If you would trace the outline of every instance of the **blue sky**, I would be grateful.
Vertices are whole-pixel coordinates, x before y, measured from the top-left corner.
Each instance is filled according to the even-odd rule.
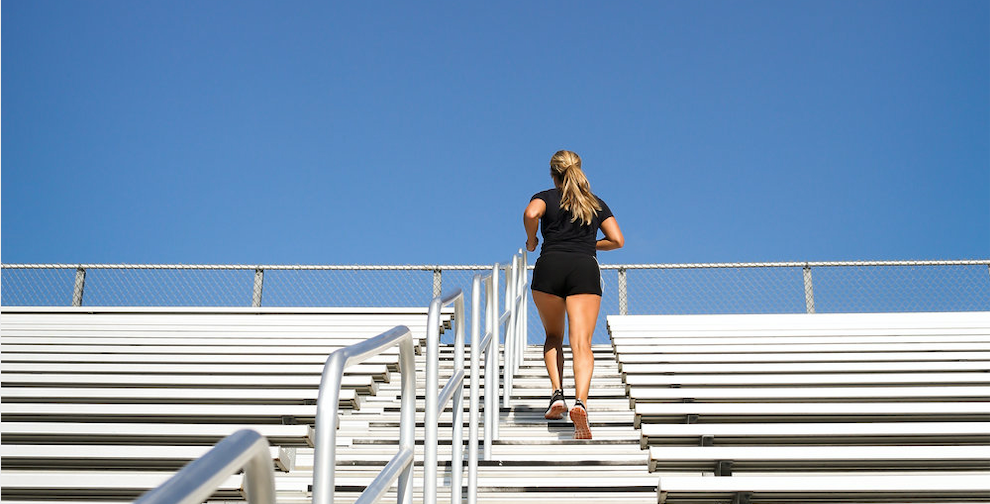
[[[593,190],[609,203],[625,233],[627,248],[601,255],[602,263],[645,263],[829,260],[976,259],[990,258],[990,4],[985,1],[898,1],[504,2],[483,5],[475,2],[143,2],[109,1],[2,2],[2,262],[369,264],[472,264],[502,261],[525,242],[520,213],[532,194],[549,186],[548,157],[562,147],[581,153]]]

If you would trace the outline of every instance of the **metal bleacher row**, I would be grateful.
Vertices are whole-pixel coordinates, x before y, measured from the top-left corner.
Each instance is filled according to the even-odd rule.
[[[402,324],[410,328],[419,346],[427,333],[427,308],[292,308],[3,308],[0,312],[0,380],[0,439],[2,501],[6,502],[96,500],[130,500],[162,483],[183,465],[203,455],[214,443],[243,428],[255,429],[269,440],[274,467],[281,472],[293,471],[297,447],[311,447],[320,377],[328,354]],[[355,410],[398,370],[398,350],[394,350],[347,369],[343,380],[339,408]],[[243,499],[239,474],[221,485],[214,497]],[[450,326],[451,313],[441,316],[442,329]]]
[[[990,312],[969,313],[607,316],[613,346],[595,345],[596,367],[589,404],[594,440],[574,441],[568,422],[541,419],[548,395],[541,346],[529,346],[490,459],[481,462],[479,502],[757,503],[767,502],[924,503],[990,502]],[[159,484],[228,435],[245,428],[256,430],[270,442],[279,504],[309,503],[317,393],[325,358],[334,351],[402,324],[409,327],[420,348],[427,333],[427,308],[4,308],[0,309],[0,499],[5,504],[49,501],[97,503],[129,501]],[[346,369],[341,393],[336,490],[341,499],[350,503],[384,465],[397,446],[398,404],[397,349]],[[242,475],[231,476],[220,485],[210,501],[244,501]],[[441,467],[450,451],[449,429],[441,428]],[[450,347],[442,346],[441,376],[450,375]],[[444,312],[441,329],[450,327],[452,313]],[[449,407],[440,420],[445,428],[451,424]],[[450,476],[448,464],[439,476],[441,484]],[[424,467],[417,457],[417,486]],[[417,432],[424,430],[419,407]]]
[[[610,334],[651,472],[658,475],[658,502],[990,502],[990,312],[949,313],[750,315],[608,316]]]

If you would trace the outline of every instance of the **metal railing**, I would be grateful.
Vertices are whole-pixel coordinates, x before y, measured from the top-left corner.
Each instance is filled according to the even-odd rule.
[[[214,492],[226,479],[240,470],[244,470],[243,483],[249,504],[271,504],[275,502],[274,470],[267,440],[254,430],[240,430],[223,439],[201,457],[191,462],[161,485],[147,492],[136,500],[134,504],[200,504],[211,497]]]
[[[313,494],[313,504],[333,504],[337,405],[343,370],[349,365],[359,363],[396,344],[400,345],[401,394],[399,451],[359,497],[357,504],[376,503],[398,479],[398,503],[412,503],[411,473],[413,465],[415,438],[415,368],[411,335],[407,328],[401,326],[374,338],[336,351],[327,360],[321,381],[316,421]],[[452,403],[452,434],[450,502],[461,502],[463,474],[464,353],[466,316],[463,290],[457,289],[442,297],[436,296],[429,305],[425,381],[423,502],[432,503],[437,501],[437,483],[439,418],[448,403]],[[520,314],[525,313],[526,253],[521,251],[506,270],[506,312],[499,313],[497,284],[500,268],[497,263],[485,280],[488,284],[485,308],[488,319],[485,343],[481,345],[479,332],[481,275],[475,275],[472,293],[472,345],[469,461],[469,502],[474,503],[477,497],[478,395],[479,355],[486,353],[485,459],[490,457],[491,440],[497,438],[498,412],[498,326],[506,324],[505,365],[502,372],[505,398],[511,396],[511,380],[505,379],[522,358],[526,332]],[[454,357],[452,374],[441,390],[439,386],[439,366],[440,318],[443,308],[450,305],[454,306]]]
[[[527,253],[521,249],[512,259],[511,265],[506,270],[507,283],[505,296],[508,315],[504,354],[505,368],[503,375],[505,393],[503,395],[503,407],[508,407],[512,392],[514,379],[522,362],[527,342],[526,319],[528,294],[526,290],[528,276]]]
[[[463,391],[464,377],[465,310],[464,295],[460,288],[442,298],[436,296],[429,307],[426,358],[426,386],[424,420],[424,475],[423,502],[436,502],[437,484],[438,419],[448,403],[452,402],[451,503],[461,503],[463,463]],[[453,373],[438,395],[439,381],[439,336],[440,318],[442,307],[454,304],[454,321],[455,327]]]
[[[397,326],[391,330],[367,340],[336,351],[329,356],[324,367],[318,396],[314,448],[313,492],[312,499],[313,504],[330,504],[334,503],[337,417],[339,394],[344,368],[362,362],[398,344],[400,348],[401,395],[399,451],[387,464],[377,477],[369,484],[356,502],[366,504],[377,502],[398,479],[398,502],[403,503],[412,503],[412,473],[415,450],[416,383],[413,336],[406,326]]]
[[[502,325],[506,327],[501,376],[503,405],[508,407],[513,388],[511,377],[518,369],[523,357],[527,336],[525,299],[527,282],[526,252],[522,250],[511,259],[511,264],[506,270],[505,312],[500,311],[498,299],[500,266],[496,263],[487,275],[476,274],[472,280],[471,352],[468,463],[469,467],[468,504],[475,504],[477,497],[477,474],[479,457],[480,377],[480,363],[483,354],[485,361],[485,404],[483,460],[491,460],[492,442],[498,438],[499,412],[498,372],[498,344]],[[482,283],[484,288],[485,331],[481,333]]]

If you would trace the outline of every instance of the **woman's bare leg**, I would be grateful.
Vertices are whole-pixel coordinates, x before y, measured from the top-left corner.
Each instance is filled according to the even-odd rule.
[[[580,294],[566,297],[566,308],[569,330],[569,341],[572,352],[573,366],[575,378],[575,397],[587,405],[587,403],[594,366],[594,359],[591,348],[592,338],[599,313],[601,301],[601,297],[593,294]]]
[[[575,377],[575,399],[581,403],[571,408],[569,415],[574,428],[574,439],[592,439],[592,435],[586,407],[581,406],[587,404],[594,364],[594,360],[591,348],[591,342],[600,307],[601,297],[593,294],[570,295],[566,299],[566,308],[569,330],[569,338],[572,351],[573,368]]]
[[[565,325],[565,315],[566,305],[564,299],[554,295],[534,290],[532,294],[546,332],[546,338],[544,346],[544,359],[550,380],[552,391],[562,389],[564,370],[563,341]]]

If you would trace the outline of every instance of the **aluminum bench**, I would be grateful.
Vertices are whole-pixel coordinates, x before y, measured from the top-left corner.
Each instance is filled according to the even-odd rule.
[[[320,375],[273,375],[251,374],[244,375],[188,374],[124,374],[102,373],[98,374],[84,373],[39,374],[23,372],[25,373],[3,373],[3,387],[126,387],[172,388],[263,388],[279,389],[284,388],[305,388],[318,390]],[[386,372],[377,374],[345,374],[341,380],[342,389],[352,389],[362,395],[377,395],[379,383],[376,376],[384,380]]]
[[[130,471],[30,470],[5,470],[0,473],[0,485],[3,489],[3,500],[55,500],[108,498],[133,500],[145,492],[162,484],[173,475],[175,471]],[[229,477],[222,481],[211,499],[230,499],[243,500],[246,496],[242,488],[242,475],[238,474]]]
[[[669,353],[627,354],[617,355],[621,370],[622,364],[651,363],[712,363],[803,362],[913,362],[936,361],[990,361],[990,351],[930,351],[928,352],[814,352],[738,353],[715,354],[709,353]]]
[[[125,445],[105,445],[87,444],[83,445],[47,444],[6,444],[0,445],[0,456],[3,460],[4,471],[21,469],[26,470],[33,469],[56,470],[84,468],[88,470],[118,470],[122,469],[161,470],[176,471],[188,463],[203,456],[212,446],[177,446],[157,445],[147,446]],[[295,467],[295,448],[269,446],[275,470],[288,473]]]
[[[990,401],[990,386],[933,386],[871,387],[755,387],[694,388],[646,387],[633,386],[627,388],[631,408],[640,403],[715,402],[855,402],[920,401],[924,402],[941,401]]]
[[[643,423],[774,422],[789,421],[803,422],[820,421],[967,421],[983,421],[990,417],[990,402],[858,402],[852,403],[662,403],[635,404],[634,426],[638,428]]]
[[[56,418],[66,421],[126,422],[228,423],[314,424],[316,414],[316,405],[225,404],[100,404],[78,403],[5,403],[0,404],[0,411],[5,421],[27,422],[32,421],[51,421]]]
[[[723,446],[741,445],[745,446],[778,445],[919,445],[942,444],[969,445],[990,445],[990,422],[895,422],[765,423],[715,423],[701,424],[643,423],[640,428],[641,441],[639,446],[644,450],[651,446],[668,445]]]
[[[719,344],[703,345],[690,343],[673,345],[636,345],[630,346],[622,345],[615,347],[615,352],[621,357],[626,354],[666,354],[675,353],[694,354],[698,353],[721,354],[769,353],[848,352],[914,352],[971,351],[990,352],[990,342],[945,342],[911,343],[892,342],[886,343],[832,343],[828,344],[800,342],[785,344]]]
[[[847,476],[815,476],[800,473],[787,476],[736,476],[723,478],[691,476],[662,476],[658,478],[657,504],[673,504],[707,502],[731,502],[735,504],[748,504],[752,502],[791,502],[910,503],[987,501],[990,490],[990,474],[964,475],[869,475]]]
[[[742,374],[724,375],[720,374],[694,375],[661,375],[649,374],[646,369],[635,375],[633,371],[624,372],[624,381],[631,386],[645,386],[668,387],[674,386],[693,387],[793,386],[797,387],[814,386],[882,386],[942,384],[947,385],[977,385],[984,386],[990,384],[990,373],[982,372],[932,373],[841,373],[819,374]]]
[[[287,425],[265,424],[231,424],[209,423],[189,424],[167,423],[108,423],[86,422],[27,422],[5,421],[0,423],[0,435],[6,443],[30,444],[39,442],[69,444],[112,444],[117,445],[130,444],[147,446],[167,444],[200,445],[211,445],[242,429],[251,429],[263,434],[273,446],[313,447],[314,433],[312,426],[304,424]]]
[[[649,471],[697,471],[714,472],[716,476],[732,476],[736,471],[761,472],[852,471],[990,471],[990,451],[984,446],[934,446],[698,446],[692,447],[656,446],[649,449]]]

